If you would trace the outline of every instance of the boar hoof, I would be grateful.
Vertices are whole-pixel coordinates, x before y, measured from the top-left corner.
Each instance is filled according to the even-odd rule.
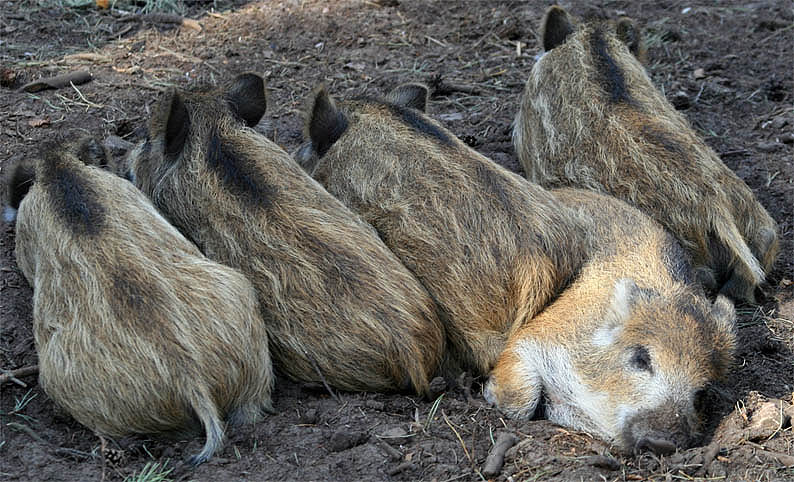
[[[735,274],[720,288],[720,293],[736,301],[744,301],[752,304],[756,304],[755,291],[755,286],[739,276]]]
[[[674,453],[676,450],[676,445],[669,441],[661,438],[647,437],[643,437],[637,442],[636,449],[637,453],[648,451],[652,452],[657,455],[668,455]]]

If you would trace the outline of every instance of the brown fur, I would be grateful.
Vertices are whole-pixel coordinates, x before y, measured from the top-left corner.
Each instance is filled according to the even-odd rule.
[[[420,90],[413,84],[396,89],[385,101],[347,101],[337,105],[322,88],[315,92],[308,107],[306,134],[311,143],[297,151],[317,162],[312,176],[375,227],[386,244],[419,279],[435,299],[446,326],[453,358],[465,368],[484,375],[490,371],[513,328],[541,310],[567,282],[581,262],[581,233],[576,213],[561,206],[547,191],[529,183],[472,150],[436,122],[407,105],[423,105],[422,99],[412,100],[412,96],[426,97],[427,89]],[[316,146],[326,146],[322,156]]]
[[[721,287],[724,293],[738,299],[754,300],[754,290],[773,266],[778,247],[775,223],[746,186],[695,133],[683,116],[677,112],[653,85],[634,54],[643,55],[637,29],[624,18],[615,27],[606,23],[585,24],[575,32],[556,7],[551,7],[543,27],[552,48],[533,67],[522,98],[513,133],[516,150],[529,179],[547,187],[572,186],[609,193],[637,207],[672,231],[692,256],[700,277],[712,290]],[[560,30],[573,32],[557,42]]]
[[[190,461],[201,463],[221,447],[223,437],[222,416],[236,423],[256,421],[262,408],[269,408],[272,379],[270,355],[253,287],[239,272],[208,260],[158,213],[151,203],[131,184],[96,167],[87,166],[74,154],[85,155],[89,150],[53,146],[35,164],[35,182],[19,206],[16,228],[16,260],[33,289],[34,334],[39,358],[40,384],[49,396],[79,421],[98,433],[111,436],[184,430],[198,417],[207,434],[206,446]]]
[[[231,88],[173,92],[157,105],[149,127],[149,139],[131,153],[130,166],[137,184],[179,229],[198,244],[207,256],[244,271],[257,290],[270,337],[272,354],[283,372],[296,379],[320,382],[324,377],[331,385],[348,390],[392,390],[410,388],[426,393],[431,377],[438,368],[444,349],[444,329],[436,317],[434,303],[422,286],[377,237],[374,231],[312,180],[281,148],[246,126],[254,125],[264,111],[264,81],[253,73],[237,77]],[[247,114],[241,115],[236,106],[247,105]]]
[[[700,426],[694,400],[709,382],[725,375],[731,365],[735,343],[733,305],[721,295],[713,306],[691,282],[691,272],[686,256],[674,238],[641,212],[614,198],[584,190],[564,189],[552,192],[564,205],[575,208],[588,217],[589,259],[571,285],[552,304],[517,331],[502,354],[486,388],[486,397],[512,416],[531,417],[543,393],[546,400],[546,414],[552,421],[583,430],[614,442],[627,451],[649,449],[662,453],[692,444]]]

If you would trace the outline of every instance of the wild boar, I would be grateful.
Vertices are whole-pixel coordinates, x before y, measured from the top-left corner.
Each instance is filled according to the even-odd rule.
[[[687,122],[654,86],[636,56],[642,52],[640,34],[631,21],[624,18],[613,24],[605,22],[586,23],[577,29],[563,9],[553,5],[547,12],[542,26],[544,54],[531,69],[514,123],[513,140],[520,161],[529,179],[546,187],[577,187],[608,193],[637,207],[669,229],[692,256],[698,279],[710,289],[717,290],[737,300],[754,301],[754,290],[772,268],[778,249],[776,224],[750,190],[697,135]]]
[[[273,377],[267,337],[252,284],[239,272],[209,260],[160,215],[144,195],[130,183],[97,167],[87,165],[76,156],[88,152],[65,145],[50,145],[36,161],[25,160],[6,180],[8,213],[16,212],[16,260],[33,290],[33,328],[39,360],[39,382],[44,391],[76,419],[100,435],[116,436],[182,431],[196,426],[196,417],[206,431],[206,444],[190,461],[195,465],[205,461],[223,445],[223,418],[234,424],[256,421],[262,409],[269,409]]]
[[[415,107],[425,107],[428,89],[420,84],[408,84],[397,88],[384,100],[355,100],[335,104],[324,88],[316,90],[309,103],[306,116],[306,144],[298,150],[301,165],[314,164],[313,175],[330,192],[369,222],[388,246],[428,290],[438,306],[447,331],[453,370],[458,366],[480,375],[489,373],[513,329],[537,314],[574,275],[582,260],[584,234],[575,211],[561,205],[549,192],[509,172],[465,145],[450,132]]]
[[[346,390],[388,391],[410,389],[425,393],[444,353],[444,333],[432,299],[416,279],[383,244],[376,232],[315,182],[281,148],[251,128],[259,122],[266,109],[265,82],[258,74],[239,75],[228,88],[199,88],[192,91],[171,91],[157,105],[149,125],[148,138],[131,152],[128,162],[134,182],[185,235],[192,239],[208,257],[241,270],[256,287],[277,368],[294,379],[321,382]]]
[[[708,383],[725,375],[731,366],[735,344],[735,312],[729,299],[719,294],[714,304],[708,302],[699,286],[692,284],[692,275],[687,256],[674,237],[640,211],[612,197],[585,190],[563,189],[552,192],[564,205],[578,209],[590,218],[588,259],[575,279],[549,307],[515,331],[485,386],[485,398],[513,417],[530,418],[543,399],[546,416],[556,423],[584,431],[613,442],[625,451],[651,450],[662,455],[696,442],[700,425],[696,405]]]

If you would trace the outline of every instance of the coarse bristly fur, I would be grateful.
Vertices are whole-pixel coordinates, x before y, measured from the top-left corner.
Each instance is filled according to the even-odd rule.
[[[157,212],[150,202],[131,183],[92,165],[101,151],[91,150],[92,141],[48,146],[37,161],[25,161],[29,181],[5,186],[19,199],[16,226],[16,259],[33,290],[33,326],[39,361],[39,383],[48,395],[80,422],[101,435],[118,437],[134,433],[147,434],[191,430],[199,420],[207,435],[204,450],[190,459],[194,465],[206,460],[223,445],[223,417],[235,424],[256,421],[262,409],[269,409],[273,377],[267,339],[253,286],[240,272],[208,260]]]
[[[692,274],[686,255],[673,236],[641,212],[614,198],[587,190],[565,189],[551,191],[565,205],[578,210],[590,219],[588,229],[588,259],[570,286],[535,318],[525,323],[511,338],[492,373],[485,390],[486,398],[513,417],[530,418],[543,398],[546,417],[557,423],[585,431],[614,443],[625,452],[651,450],[662,455],[697,442],[700,425],[696,403],[709,383],[727,374],[732,363],[735,344],[735,315],[732,303],[721,294],[713,304],[708,301],[699,286],[692,284]]]
[[[778,249],[776,224],[746,186],[696,134],[689,124],[654,86],[636,56],[643,53],[638,29],[626,18],[614,24],[605,22],[587,23],[576,29],[563,9],[554,5],[548,11],[543,23],[545,53],[531,70],[514,124],[513,139],[516,150],[529,179],[547,187],[578,187],[609,193],[635,206],[661,223],[674,234],[691,255],[699,280],[708,287],[739,300],[754,301],[754,290],[772,268]]]
[[[452,370],[462,368],[477,374],[488,374],[513,328],[540,311],[572,277],[581,262],[583,232],[575,212],[562,206],[550,193],[509,172],[465,145],[445,128],[412,106],[425,106],[428,88],[410,84],[399,87],[383,100],[357,100],[334,103],[324,88],[317,89],[308,102],[305,133],[309,143],[297,152],[313,160],[297,159],[304,165],[314,164],[313,176],[334,195],[357,212],[376,229],[385,243],[426,287],[437,304],[447,331]],[[322,153],[315,146],[325,146]]]
[[[229,89],[213,88],[170,92],[157,105],[150,122],[148,139],[130,153],[129,166],[136,183],[158,208],[209,257],[239,269],[253,282],[259,297],[276,367],[293,379],[326,383],[345,390],[387,391],[412,389],[425,394],[444,353],[444,331],[436,316],[434,303],[422,286],[379,239],[376,232],[315,182],[278,146],[249,127],[257,123],[265,111],[264,80],[254,73],[237,76]]]

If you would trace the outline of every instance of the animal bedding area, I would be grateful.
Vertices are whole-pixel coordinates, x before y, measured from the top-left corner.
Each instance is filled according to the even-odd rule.
[[[778,223],[782,249],[759,306],[739,305],[737,362],[730,377],[707,392],[703,441],[696,447],[667,456],[620,454],[606,442],[539,420],[511,421],[483,400],[482,380],[465,374],[447,383],[431,401],[401,394],[329,393],[325,388],[278,379],[274,393],[274,413],[255,425],[229,430],[223,451],[193,471],[181,462],[202,447],[202,437],[101,439],[59,410],[25,369],[37,363],[32,331],[32,292],[14,261],[14,226],[3,225],[0,240],[0,366],[4,371],[0,407],[0,477],[4,480],[224,480],[664,480],[701,478],[739,480],[794,479],[794,436],[791,425],[794,380],[794,119],[791,47],[794,43],[794,10],[789,2],[653,2],[642,0],[563,4],[576,16],[631,17],[637,20],[649,48],[647,70],[656,84],[728,166],[744,180]],[[422,81],[435,88],[428,112],[479,151],[511,170],[521,171],[511,144],[511,124],[528,73],[540,51],[537,28],[547,3],[535,1],[434,1],[424,0],[211,2],[199,0],[176,5],[182,18],[140,14],[143,3],[117,2],[110,10],[99,10],[93,2],[0,1],[0,170],[19,156],[33,156],[44,140],[86,134],[109,140],[120,148],[140,139],[153,102],[168,87],[223,82],[244,71],[258,71],[268,78],[269,110],[257,129],[290,152],[302,141],[302,105],[313,87],[323,82],[336,98],[380,94],[406,81]],[[58,89],[19,88],[42,78],[89,71],[90,82],[62,82]]]

